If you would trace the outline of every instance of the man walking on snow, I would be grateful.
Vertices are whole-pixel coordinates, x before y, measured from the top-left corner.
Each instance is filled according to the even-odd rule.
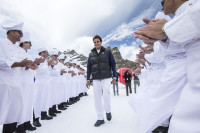
[[[113,77],[112,82],[115,86],[116,82],[116,65],[115,60],[110,50],[107,49],[102,46],[102,38],[98,35],[97,35],[93,37],[93,40],[95,48],[92,49],[90,54],[89,55],[87,67],[87,83],[86,85],[88,89],[90,85],[90,77],[92,74],[93,83],[95,106],[95,107],[97,114],[97,120],[95,124],[93,125],[97,127],[105,123],[104,120],[103,111],[103,107],[104,107],[106,114],[107,120],[110,121],[112,117],[111,113],[110,96],[110,92],[111,78],[113,73]],[[103,106],[102,108],[102,103],[101,96],[103,96]],[[112,68],[112,73],[111,71]]]

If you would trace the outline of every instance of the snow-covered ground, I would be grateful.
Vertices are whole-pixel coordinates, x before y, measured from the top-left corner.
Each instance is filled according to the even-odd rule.
[[[46,121],[48,120],[42,121],[41,120],[42,127],[38,128],[37,129],[36,131],[28,132],[26,133],[139,133],[139,126],[138,121],[136,115],[131,108],[128,103],[128,98],[126,95],[125,90],[125,86],[121,84],[120,87],[119,92],[119,96],[115,96],[114,97],[112,87],[111,90],[112,121],[107,121],[105,117],[104,121],[105,119],[105,124],[99,127],[94,127],[94,123],[96,122],[96,114],[94,106],[93,91],[92,87],[90,88],[88,92],[89,96],[85,97],[82,97],[80,101],[76,104],[72,105],[66,110],[59,114],[52,120]],[[2,130],[2,126],[0,126],[0,131]]]

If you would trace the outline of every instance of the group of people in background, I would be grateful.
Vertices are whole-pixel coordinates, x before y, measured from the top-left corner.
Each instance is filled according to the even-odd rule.
[[[59,54],[59,50],[55,48],[49,51],[45,48],[39,48],[37,52],[38,56],[34,59],[26,52],[31,48],[32,44],[30,38],[30,34],[27,32],[22,32],[23,23],[10,22],[1,27],[7,32],[7,38],[0,39],[0,109],[0,125],[4,124],[3,125],[3,133],[25,133],[27,130],[32,131],[41,126],[40,120],[50,120],[57,116],[62,110],[66,110],[69,106],[79,101],[81,97],[87,95],[86,80],[86,73],[83,65],[81,65],[79,61],[75,59],[73,60],[66,58],[64,54]],[[31,121],[33,121],[33,127]]]
[[[140,82],[138,76],[134,73],[132,74],[128,71],[130,70],[126,70],[123,77],[125,81],[126,91],[126,95],[129,96],[129,92],[131,94],[132,93],[131,80],[133,79],[134,92],[136,93],[137,91],[136,92],[138,86],[139,87],[140,86]]]

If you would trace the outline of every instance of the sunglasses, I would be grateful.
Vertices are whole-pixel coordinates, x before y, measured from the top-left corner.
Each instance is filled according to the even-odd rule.
[[[21,35],[23,35],[23,32],[20,30],[12,30],[16,32],[17,32]]]

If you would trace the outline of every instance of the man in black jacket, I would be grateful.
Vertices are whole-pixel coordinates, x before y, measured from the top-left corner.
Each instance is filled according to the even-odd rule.
[[[125,79],[126,91],[127,97],[129,95],[128,91],[128,87],[130,89],[130,93],[132,93],[131,82],[131,78],[132,76],[129,72],[129,70],[126,70],[125,74],[124,72],[124,77],[123,78]]]
[[[110,97],[110,92],[111,78],[113,73],[113,77],[112,82],[114,84],[116,84],[116,64],[113,56],[110,50],[106,49],[102,46],[102,40],[100,36],[98,35],[96,35],[93,39],[93,41],[95,46],[96,47],[92,49],[90,54],[89,55],[87,67],[87,83],[86,85],[88,89],[90,85],[90,77],[92,74],[93,84],[93,88],[95,104],[95,108],[97,113],[97,121],[94,126],[99,126],[102,124],[104,124],[103,109],[103,108],[104,107],[106,114],[107,120],[110,121],[112,116],[111,116]],[[101,97],[103,96],[104,103],[103,101],[103,106],[102,108],[102,102]]]

